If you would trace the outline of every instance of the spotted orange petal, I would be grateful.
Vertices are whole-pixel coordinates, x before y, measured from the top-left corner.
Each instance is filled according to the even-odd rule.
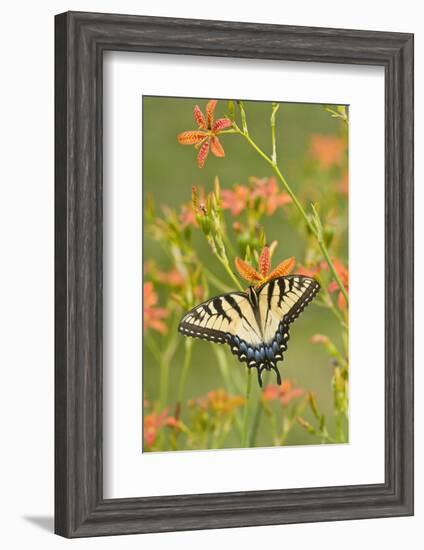
[[[208,155],[210,146],[209,144],[209,140],[206,140],[201,146],[198,153],[197,160],[199,168],[202,168],[204,165]]]
[[[295,265],[295,259],[294,257],[290,257],[282,262],[267,276],[267,280],[269,281],[276,278],[284,276],[290,274],[293,269]]]
[[[260,273],[264,279],[266,277],[269,271],[270,267],[270,250],[268,246],[265,246],[262,251],[259,260],[259,269]]]
[[[199,106],[195,104],[194,111],[194,117],[199,129],[206,129],[206,121],[204,116]]]
[[[261,275],[251,266],[240,258],[236,257],[235,262],[236,267],[239,273],[243,278],[249,282],[260,282],[262,279]]]
[[[195,149],[197,149],[198,150],[203,144],[205,140],[208,140],[208,138],[206,135],[203,139],[194,145]]]
[[[178,133],[177,139],[180,144],[187,145],[192,145],[196,144],[200,142],[205,138],[206,134],[205,132],[199,131],[186,131],[179,134]]]
[[[211,144],[211,152],[217,157],[224,157],[225,153],[223,148],[219,140],[216,136],[215,136],[211,138],[210,146]]]
[[[207,127],[210,129],[212,129],[214,118],[214,112],[217,102],[217,100],[210,100],[207,105],[206,107]]]
[[[221,118],[217,120],[216,120],[213,125],[212,130],[215,134],[231,126],[232,124],[231,120],[226,118]]]

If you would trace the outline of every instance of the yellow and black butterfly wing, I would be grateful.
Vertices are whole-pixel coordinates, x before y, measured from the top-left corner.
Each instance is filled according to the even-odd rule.
[[[272,280],[258,289],[258,305],[260,316],[260,326],[265,346],[269,350],[268,354],[272,360],[278,361],[283,359],[283,354],[287,348],[289,337],[289,326],[313,299],[320,289],[319,283],[312,278],[299,275],[289,275]]]
[[[277,278],[257,288],[250,288],[248,292],[235,292],[215,297],[195,307],[182,318],[178,329],[184,335],[229,345],[232,352],[241,361],[246,363],[249,368],[256,368],[258,372],[258,382],[262,385],[261,375],[263,370],[275,370],[277,377],[277,382],[281,385],[281,379],[276,362],[283,360],[283,355],[287,348],[289,337],[289,326],[299,315],[319,291],[319,285],[314,279],[298,275]]]
[[[262,342],[262,337],[253,308],[248,298],[248,294],[244,292],[234,292],[215,297],[195,307],[183,317],[177,329],[184,335],[207,340],[213,342],[229,344],[232,351],[240,360],[247,362],[247,347],[259,347]]]

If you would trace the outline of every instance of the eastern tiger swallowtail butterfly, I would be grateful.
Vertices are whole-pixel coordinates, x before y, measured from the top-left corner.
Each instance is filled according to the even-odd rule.
[[[289,337],[289,326],[299,315],[319,291],[320,285],[312,278],[299,275],[289,275],[276,278],[257,287],[249,287],[246,292],[233,292],[217,296],[196,306],[183,317],[178,328],[183,335],[229,345],[232,352],[241,362],[245,362],[249,368],[257,368],[259,386],[262,386],[262,371],[276,371],[277,383],[281,385],[281,377],[276,363],[283,360],[283,355],[287,348]]]

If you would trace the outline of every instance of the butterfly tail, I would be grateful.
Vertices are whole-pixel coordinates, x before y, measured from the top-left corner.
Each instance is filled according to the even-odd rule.
[[[261,388],[263,387],[262,374],[263,370],[269,370],[267,371],[273,370],[276,374],[277,380],[277,384],[280,385],[282,384],[282,381],[280,373],[275,363],[271,361],[266,363],[261,366],[257,366],[258,383]]]
[[[270,365],[271,369],[276,373],[277,380],[277,384],[280,385],[282,384],[282,381],[280,373],[276,365],[276,364],[271,362]]]

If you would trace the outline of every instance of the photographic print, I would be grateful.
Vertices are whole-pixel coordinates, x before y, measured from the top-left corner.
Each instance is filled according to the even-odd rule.
[[[143,364],[143,452],[153,452],[348,443],[349,439],[348,328],[348,106],[225,99],[142,96],[143,169]]]

